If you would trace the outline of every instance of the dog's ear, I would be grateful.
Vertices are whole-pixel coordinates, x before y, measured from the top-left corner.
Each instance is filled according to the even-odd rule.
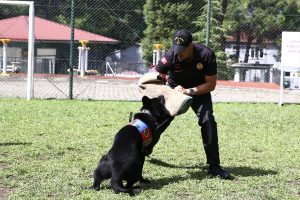
[[[150,102],[150,98],[146,96],[144,96],[143,95],[142,100],[143,105],[148,105]]]
[[[164,106],[165,104],[165,99],[163,95],[159,95],[158,97],[160,101]]]

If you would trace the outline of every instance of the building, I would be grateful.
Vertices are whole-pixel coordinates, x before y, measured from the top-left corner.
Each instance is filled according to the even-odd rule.
[[[140,44],[134,44],[124,49],[118,50],[116,50],[108,55],[107,54],[106,61],[112,67],[114,72],[117,74],[127,73],[131,73],[133,75],[140,75],[145,73],[148,71],[148,67],[146,66],[144,61],[142,57],[142,49]]]
[[[70,39],[71,37],[69,26],[61,24],[48,20],[36,16],[34,20],[35,32],[35,73],[67,73],[69,54]],[[28,34],[28,16],[20,16],[1,20],[0,21],[0,39],[10,39],[7,50],[7,58],[8,64],[20,65],[23,72],[27,72],[27,56],[28,52],[27,48]],[[79,40],[88,40],[90,44],[95,46],[96,48],[102,45],[119,43],[119,41],[111,38],[96,34],[83,30],[74,28],[74,39],[78,47],[79,43]],[[0,48],[0,61],[2,61],[2,48]],[[99,53],[98,57],[105,57]]]
[[[245,57],[247,46],[248,40],[248,36],[245,32],[241,33],[238,43],[236,37],[231,36],[226,39],[225,48],[225,52],[227,56],[229,63],[236,59],[237,62],[230,65],[230,67],[234,67],[235,71],[234,81],[239,82],[275,82],[279,83],[279,71],[273,66],[278,62],[276,59],[279,55],[280,51],[279,47],[275,44],[270,42],[271,41],[266,41],[262,44],[258,42],[257,38],[253,39],[251,42],[249,50],[249,54],[247,63],[245,63]]]

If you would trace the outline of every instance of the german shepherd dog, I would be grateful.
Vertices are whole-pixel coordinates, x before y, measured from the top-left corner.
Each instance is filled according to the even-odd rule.
[[[131,197],[141,192],[141,188],[132,186],[139,181],[142,183],[148,183],[151,182],[143,178],[142,173],[145,157],[151,153],[154,146],[160,136],[157,132],[164,123],[169,121],[170,116],[164,105],[165,101],[163,96],[151,99],[143,95],[142,101],[143,105],[139,113],[134,114],[133,119],[130,123],[119,130],[114,139],[112,147],[107,154],[102,157],[97,167],[94,171],[94,183],[89,189],[100,190],[100,184],[103,180],[111,178],[111,186],[115,193],[123,192],[124,193],[128,193]],[[126,181],[126,186],[123,185],[123,181]]]

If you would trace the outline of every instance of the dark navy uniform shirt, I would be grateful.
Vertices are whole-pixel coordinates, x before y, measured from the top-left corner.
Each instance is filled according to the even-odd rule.
[[[217,74],[217,68],[216,57],[213,51],[209,47],[199,44],[194,44],[193,51],[193,57],[191,62],[179,61],[178,57],[174,53],[171,48],[159,62],[154,69],[160,73],[169,75],[168,80],[168,84],[173,88],[179,85],[185,88],[195,87],[201,84],[205,83],[205,75],[210,76]]]

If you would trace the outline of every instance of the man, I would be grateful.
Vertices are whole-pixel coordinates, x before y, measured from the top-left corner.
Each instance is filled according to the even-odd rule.
[[[229,173],[222,169],[220,165],[218,141],[217,126],[213,113],[212,101],[210,92],[215,89],[217,78],[217,68],[216,57],[213,51],[209,48],[203,45],[192,43],[192,34],[188,31],[183,29],[176,32],[173,37],[173,45],[170,49],[154,68],[158,72],[160,73],[162,77],[167,77],[167,84],[172,88],[182,93],[193,97],[193,101],[191,106],[198,118],[198,123],[201,128],[202,139],[206,155],[208,167],[208,173],[224,179],[228,179],[231,177]],[[169,125],[172,120],[171,118]]]

